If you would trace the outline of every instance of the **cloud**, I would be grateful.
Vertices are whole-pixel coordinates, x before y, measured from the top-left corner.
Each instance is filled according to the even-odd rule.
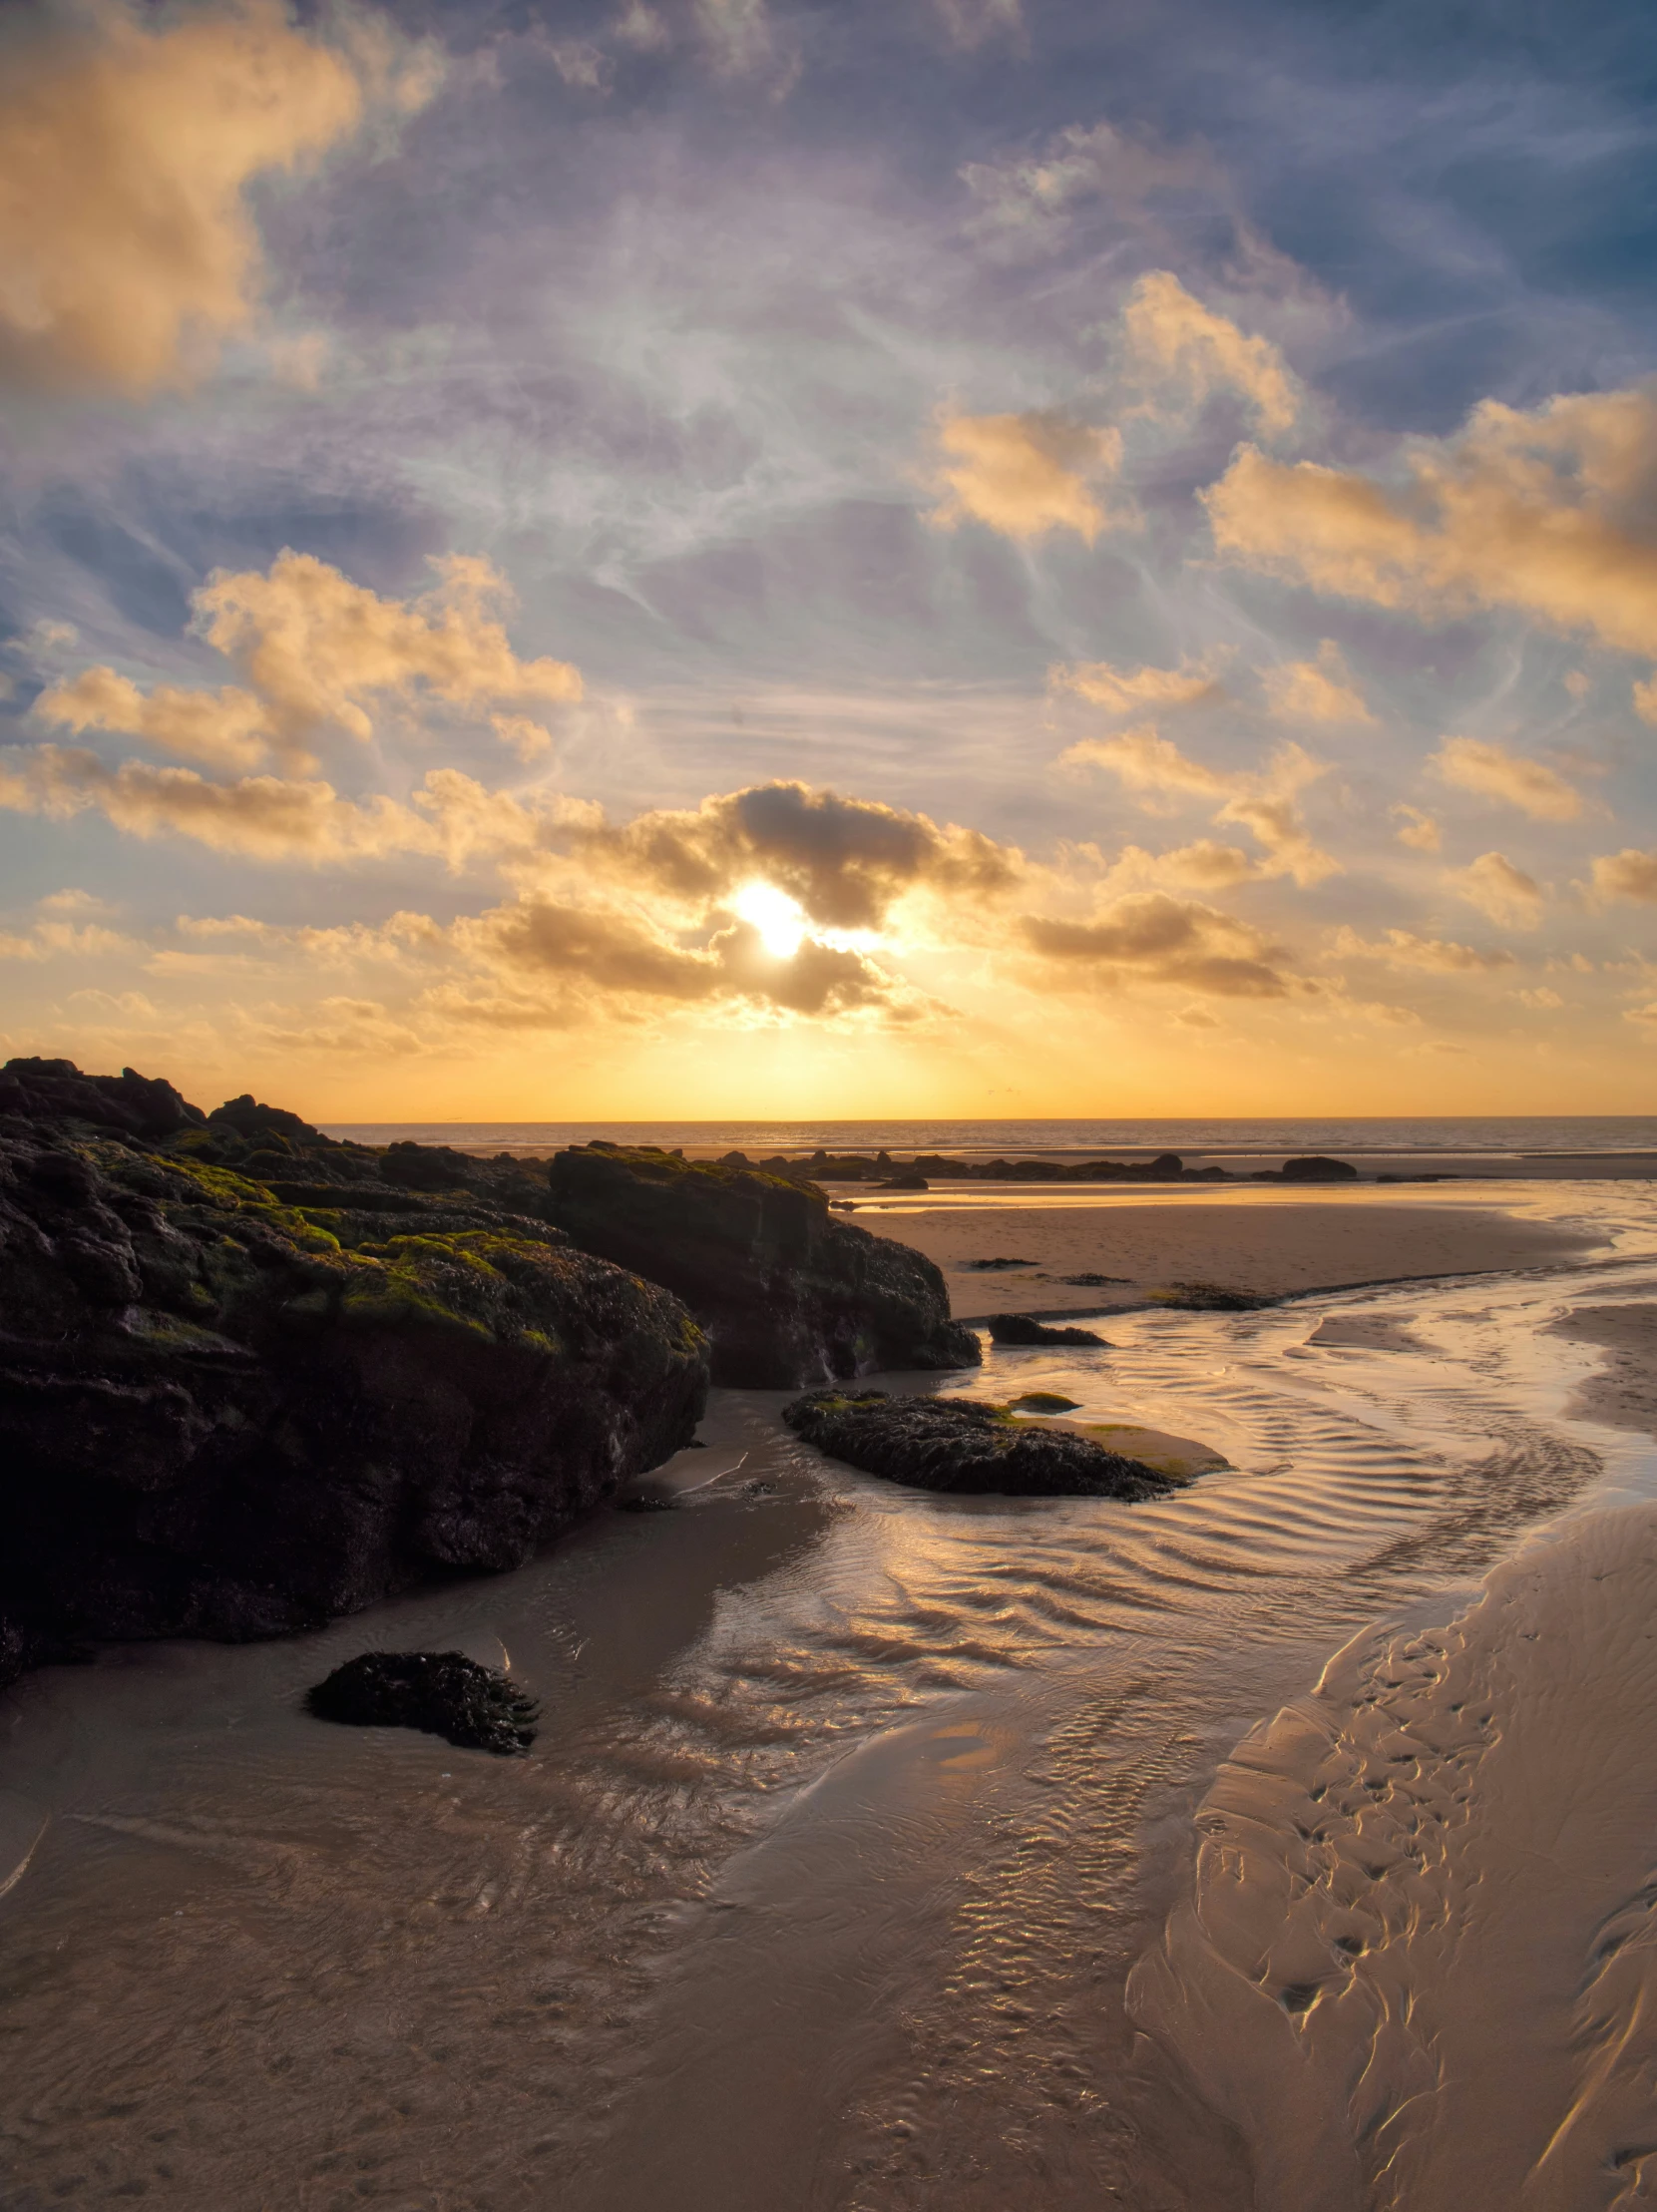
[[[1246,827],[1271,855],[1273,873],[1288,875],[1304,886],[1340,872],[1340,864],[1314,844],[1296,800],[1297,793],[1325,772],[1325,767],[1294,744],[1282,746],[1261,775],[1216,770],[1190,759],[1148,723],[1107,737],[1079,740],[1059,756],[1061,766],[1099,765],[1112,770],[1131,789],[1153,794],[1179,792],[1223,800],[1212,819]]]
[[[1477,610],[1513,610],[1558,632],[1584,634],[1614,648],[1657,657],[1657,544],[1649,524],[1649,498],[1657,465],[1657,393],[1628,390],[1554,398],[1527,412],[1485,400],[1454,439],[1413,442],[1406,454],[1408,482],[1391,488],[1364,475],[1309,462],[1284,466],[1245,446],[1222,478],[1204,494],[1218,551],[1242,563],[1331,595],[1406,610],[1433,621]]]
[[[1131,670],[1105,662],[1054,666],[1049,672],[1049,687],[1073,693],[1114,714],[1129,714],[1151,709],[1170,709],[1221,696],[1220,686],[1214,678],[1209,658],[1199,660],[1183,659],[1176,670],[1146,665]]]
[[[1060,982],[1072,974],[1094,989],[1115,990],[1136,983],[1172,985],[1220,998],[1274,999],[1286,996],[1291,987],[1277,964],[1282,956],[1251,928],[1211,907],[1151,892],[1123,897],[1090,921],[1078,922],[1026,915],[1017,925],[1025,946],[1051,966]]]
[[[91,728],[132,735],[160,749],[216,767],[252,767],[265,756],[273,733],[263,703],[249,692],[229,685],[216,691],[162,685],[145,694],[132,681],[105,665],[96,665],[42,693],[32,709],[38,720],[79,733]]]
[[[1114,884],[1171,882],[1212,891],[1259,879],[1267,870],[1241,850],[1218,840],[1206,839],[1153,854],[1137,846],[1124,847],[1110,873]]]
[[[708,798],[698,809],[649,811],[621,826],[575,825],[571,850],[582,863],[639,891],[650,890],[688,905],[718,903],[751,881],[765,882],[796,900],[815,930],[872,931],[883,927],[899,899],[920,891],[975,907],[1006,897],[1023,879],[1027,866],[1019,850],[957,825],[940,826],[924,815],[791,782],[774,782]]]
[[[1538,883],[1498,851],[1490,851],[1478,857],[1466,868],[1446,878],[1457,895],[1501,926],[1525,930],[1538,926],[1546,895]]]
[[[259,775],[216,783],[190,769],[130,761],[114,769],[89,750],[45,745],[1,756],[0,807],[59,820],[93,809],[127,833],[146,839],[169,834],[187,837],[219,852],[272,862],[338,866],[400,853],[429,854],[457,871],[473,860],[533,850],[588,813],[582,804],[548,792],[522,797],[489,789],[455,769],[430,770],[408,806],[382,793],[362,802],[343,797],[327,781]]]
[[[1446,737],[1429,764],[1446,783],[1511,805],[1533,819],[1559,821],[1577,819],[1583,811],[1582,795],[1558,774],[1539,762],[1512,755],[1496,744],[1465,737]]]
[[[1596,896],[1607,901],[1620,900],[1657,905],[1657,853],[1629,847],[1614,855],[1597,857],[1592,862],[1592,887]]]
[[[502,704],[546,708],[581,698],[583,681],[576,667],[551,659],[519,660],[492,609],[512,603],[506,581],[481,557],[452,556],[434,563],[440,580],[432,592],[411,600],[382,598],[313,556],[283,550],[266,573],[215,571],[193,597],[194,630],[232,664],[243,684],[216,690],[162,686],[147,694],[108,666],[95,666],[43,693],[33,709],[39,720],[80,731],[93,726],[132,735],[165,749],[218,766],[249,766],[271,749],[301,769],[314,764],[304,744],[324,728],[338,729],[365,743],[375,735],[375,712],[388,701],[406,709],[427,700],[479,714]],[[502,739],[526,757],[548,733],[531,716],[491,713],[488,718]]]
[[[705,947],[687,946],[643,916],[605,906],[559,901],[533,894],[455,926],[454,941],[468,956],[511,983],[508,999],[470,994],[445,1002],[458,1012],[481,1007],[473,1017],[506,1027],[559,1026],[573,1018],[579,1005],[622,1001],[702,1003],[742,1000],[783,1013],[824,1019],[871,1011],[905,1020],[919,1011],[914,993],[863,953],[808,937],[787,957],[768,952],[758,928],[740,921],[716,933]]]
[[[1156,412],[1170,412],[1170,399],[1189,409],[1201,408],[1218,390],[1233,390],[1242,397],[1269,439],[1292,430],[1299,412],[1299,391],[1277,347],[1264,337],[1244,334],[1236,325],[1195,298],[1169,270],[1156,270],[1143,275],[1134,286],[1123,315],[1126,354],[1138,381],[1152,387]]]
[[[1017,541],[1030,541],[1056,529],[1070,530],[1090,546],[1102,530],[1121,526],[1132,519],[1126,510],[1106,508],[1090,486],[1118,474],[1122,444],[1117,430],[1090,428],[1055,411],[974,416],[946,411],[939,419],[937,434],[942,456],[934,472],[934,486],[944,497],[929,518],[936,527],[952,528],[971,518]]]
[[[1375,724],[1376,718],[1359,690],[1336,642],[1326,639],[1320,646],[1315,660],[1285,664],[1262,671],[1261,680],[1272,712],[1283,718],[1334,724]]]
[[[1633,703],[1638,716],[1650,725],[1657,726],[1657,678],[1643,682],[1637,681],[1632,686]]]
[[[429,49],[410,49],[382,21],[359,15],[343,44],[329,44],[293,26],[280,0],[244,0],[159,21],[122,0],[94,0],[47,29],[9,41],[0,97],[0,374],[47,388],[102,386],[142,397],[160,385],[188,383],[214,361],[219,342],[253,322],[263,271],[258,236],[243,197],[250,181],[270,171],[294,171],[356,133],[372,103],[407,113],[430,98],[436,82]]]
[[[1427,853],[1438,853],[1442,846],[1442,832],[1436,818],[1408,804],[1397,804],[1390,809],[1394,818],[1402,818],[1403,825],[1396,832],[1398,841],[1415,850]]]
[[[698,28],[717,65],[728,74],[744,74],[759,68],[772,57],[773,29],[765,0],[694,0],[694,12]]]
[[[1332,940],[1331,951],[1336,958],[1374,961],[1396,970],[1419,970],[1444,974],[1485,971],[1515,965],[1513,953],[1503,949],[1484,951],[1451,941],[1423,938],[1401,929],[1390,929],[1381,942],[1366,942],[1351,927],[1343,926]]]
[[[952,44],[971,51],[998,34],[1019,38],[1025,27],[1021,0],[934,0]]]
[[[1120,131],[1105,122],[1090,127],[1070,126],[1057,133],[1039,154],[965,165],[960,176],[983,209],[979,227],[1018,236],[1047,229],[1070,209],[1087,203],[1106,202],[1113,213],[1136,210],[1158,194],[1203,191],[1211,196],[1224,191],[1223,173],[1206,147],[1169,148],[1147,135]]]
[[[1519,989],[1511,995],[1517,1002],[1532,1010],[1551,1011],[1563,1009],[1565,1002],[1558,993],[1547,987]]]

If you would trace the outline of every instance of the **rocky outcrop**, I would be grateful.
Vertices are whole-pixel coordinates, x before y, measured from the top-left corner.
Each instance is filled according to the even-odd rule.
[[[783,1409],[783,1420],[794,1432],[826,1454],[860,1470],[937,1492],[1024,1496],[1078,1496],[1138,1502],[1163,1496],[1179,1486],[1146,1465],[1121,1456],[1072,1431],[1018,1420],[1006,1406],[964,1398],[899,1397],[877,1392],[818,1391],[805,1395]]]
[[[548,1164],[549,1215],[582,1248],[664,1284],[683,1300],[710,1338],[713,1381],[741,1387],[787,1388],[890,1370],[957,1368],[978,1365],[982,1354],[972,1332],[951,1321],[943,1274],[921,1254],[834,1217],[820,1189],[726,1162],[688,1162],[668,1152],[599,1143],[558,1153]]]
[[[534,1741],[538,1704],[503,1674],[479,1664],[458,1651],[401,1653],[370,1651],[344,1663],[306,1694],[305,1707],[315,1717],[350,1725],[404,1727],[438,1735],[451,1744],[511,1756],[526,1753]]]
[[[83,1077],[65,1063],[15,1062],[0,1074],[0,1670],[13,1671],[76,1640],[192,1634],[240,1639],[318,1623],[436,1574],[513,1568],[626,1478],[657,1464],[689,1440],[706,1395],[706,1343],[670,1292],[577,1248],[547,1221],[500,1202],[518,1195],[544,1207],[545,1185],[513,1163],[476,1163],[469,1189],[435,1195],[385,1183],[377,1153],[340,1145],[248,1100],[205,1117],[163,1084]]]
[[[987,1324],[993,1343],[1010,1347],[1056,1346],[1109,1348],[1106,1340],[1094,1332],[1073,1326],[1049,1326],[1026,1314],[1005,1313],[990,1316]]]

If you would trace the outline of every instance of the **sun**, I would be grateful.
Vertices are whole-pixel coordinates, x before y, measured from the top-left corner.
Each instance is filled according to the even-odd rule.
[[[733,911],[757,930],[767,953],[779,960],[793,959],[809,930],[809,919],[797,901],[776,887],[756,880],[742,887],[731,901]]]

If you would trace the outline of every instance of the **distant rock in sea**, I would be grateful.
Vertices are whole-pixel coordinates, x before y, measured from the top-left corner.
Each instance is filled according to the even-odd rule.
[[[1137,1502],[1163,1497],[1180,1485],[1141,1462],[1125,1458],[1070,1430],[1016,1419],[1008,1408],[979,1400],[820,1390],[800,1397],[783,1409],[783,1421],[809,1444],[857,1469],[920,1488],[947,1493],[1092,1497]]]
[[[982,1355],[974,1333],[951,1320],[945,1278],[922,1254],[834,1217],[816,1185],[719,1161],[689,1161],[658,1150],[600,1142],[559,1152],[548,1163],[549,1216],[582,1248],[663,1284],[684,1302],[708,1336],[714,1382],[738,1387],[783,1388],[850,1378],[882,1370],[940,1370],[978,1365]]]

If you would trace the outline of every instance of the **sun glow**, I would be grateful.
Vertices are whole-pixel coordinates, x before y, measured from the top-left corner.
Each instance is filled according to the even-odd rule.
[[[758,931],[767,953],[781,961],[793,958],[809,930],[808,918],[798,902],[788,894],[767,883],[756,881],[743,887],[731,902],[733,911]]]

